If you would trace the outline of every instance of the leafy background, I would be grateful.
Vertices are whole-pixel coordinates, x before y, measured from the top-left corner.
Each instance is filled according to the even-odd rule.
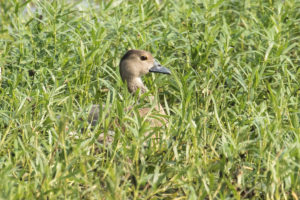
[[[299,172],[300,154],[300,97],[300,51],[300,2],[296,0],[275,1],[271,0],[203,0],[109,1],[105,0],[85,1],[64,1],[12,0],[0,2],[0,66],[2,70],[0,93],[0,161],[0,199],[297,199],[300,195]],[[118,67],[120,57],[131,48],[148,50],[164,65],[171,69],[173,76],[150,75],[143,78],[151,93],[158,98],[168,114],[168,127],[151,128],[147,122],[135,113],[124,112],[125,108],[131,105],[138,110],[137,99],[129,94],[119,76]],[[107,105],[100,114],[100,123],[93,129],[87,129],[88,125],[85,121],[88,110],[92,104]],[[114,132],[114,142],[110,144],[97,141],[100,134],[108,134]],[[145,137],[145,133],[150,131],[158,136],[156,140]],[[125,129],[117,125],[115,118],[120,119]]]

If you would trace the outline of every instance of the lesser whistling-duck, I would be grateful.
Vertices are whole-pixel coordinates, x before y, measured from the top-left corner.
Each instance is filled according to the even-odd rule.
[[[139,91],[140,95],[148,91],[147,87],[143,83],[141,77],[149,73],[150,72],[166,74],[171,74],[170,70],[163,66],[156,60],[154,58],[150,52],[142,50],[128,50],[125,54],[120,60],[119,69],[121,77],[123,82],[127,84],[128,91],[133,94]],[[100,105],[93,105],[88,116],[88,120],[92,125],[96,125],[99,118]],[[140,116],[143,117],[149,114],[153,109],[160,114],[165,115],[164,109],[162,107],[158,102],[157,105],[154,105],[154,109],[147,107],[140,108],[138,111]],[[162,126],[167,123],[165,119],[157,119],[154,118],[150,119],[146,119],[150,122],[150,126],[154,127],[158,127]],[[149,98],[153,100],[152,96]],[[130,110],[130,108],[126,110]]]

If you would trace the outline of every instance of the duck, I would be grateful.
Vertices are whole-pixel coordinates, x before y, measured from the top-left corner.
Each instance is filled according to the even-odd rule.
[[[156,60],[150,52],[143,50],[139,50],[133,49],[127,51],[122,57],[120,61],[119,68],[120,75],[122,80],[127,86],[128,91],[133,95],[137,93],[140,96],[148,92],[148,88],[144,84],[142,80],[143,76],[149,73],[158,73],[170,75],[171,71],[167,68],[161,65],[158,60]],[[145,117],[149,115],[153,110],[161,115],[166,115],[166,114],[161,104],[157,103],[154,107],[143,107],[138,110],[140,117]],[[100,109],[105,107],[98,105],[93,105],[90,110],[88,117],[88,121],[93,127],[97,124],[99,117]],[[161,127],[167,124],[165,118],[160,119],[154,118],[150,118],[146,120],[150,123],[150,127]],[[153,96],[149,96],[150,102],[155,103]],[[130,107],[125,110],[127,111],[133,108]]]

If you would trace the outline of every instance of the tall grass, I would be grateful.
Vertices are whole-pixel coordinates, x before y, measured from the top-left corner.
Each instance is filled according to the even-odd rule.
[[[0,199],[293,199],[298,200],[300,195],[300,67],[300,2],[296,0],[274,1],[255,0],[251,1],[220,0],[112,1],[99,0],[93,2],[65,1],[12,0],[0,2],[0,66],[3,72],[0,82],[0,176]],[[144,81],[150,90],[150,94],[159,98],[168,114],[168,127],[153,128],[135,112],[125,111],[128,106],[133,106],[135,111],[142,103],[128,93],[119,76],[118,65],[120,57],[130,48],[149,50],[164,65],[171,69],[173,76],[151,75],[144,77]],[[86,129],[87,112],[92,104],[107,105],[100,113],[99,124],[92,129]],[[112,144],[97,142],[101,133],[108,134],[114,131],[114,140]],[[160,138],[155,140],[145,136],[150,130]],[[71,132],[78,132],[75,137]]]

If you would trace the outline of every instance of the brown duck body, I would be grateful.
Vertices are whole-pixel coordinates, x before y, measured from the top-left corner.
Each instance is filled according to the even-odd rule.
[[[121,59],[119,67],[120,74],[123,82],[127,84],[128,91],[133,94],[138,91],[142,94],[148,91],[147,87],[143,83],[141,77],[151,72],[161,73],[166,74],[171,74],[170,70],[160,65],[158,61],[155,60],[151,53],[146,51],[140,50],[129,50]],[[138,110],[140,117],[148,117],[152,112],[161,115],[166,115],[166,114],[162,106],[158,102],[156,104],[150,107],[143,107]],[[99,118],[100,109],[103,108],[98,105],[93,105],[89,114],[88,119],[92,125],[96,125]],[[163,126],[166,122],[165,118],[159,119],[150,117],[146,119],[150,124],[150,126],[154,127],[158,127]],[[149,96],[150,103],[154,103],[154,96]],[[126,109],[127,111],[131,109],[131,107]]]

